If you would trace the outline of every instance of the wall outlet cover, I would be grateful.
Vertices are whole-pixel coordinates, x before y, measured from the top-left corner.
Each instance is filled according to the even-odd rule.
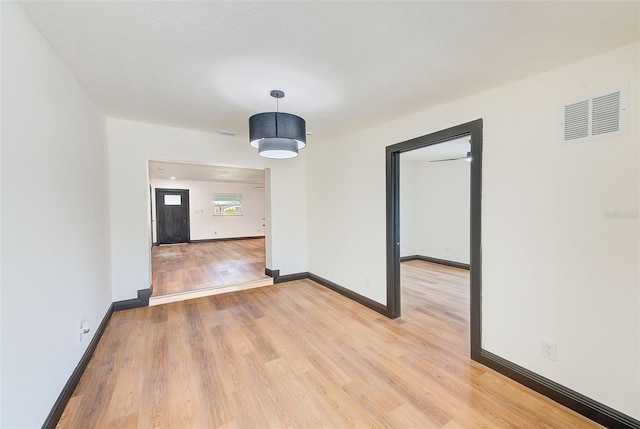
[[[541,346],[541,356],[548,359],[553,361],[557,361],[557,345],[553,343],[543,340],[542,339]]]

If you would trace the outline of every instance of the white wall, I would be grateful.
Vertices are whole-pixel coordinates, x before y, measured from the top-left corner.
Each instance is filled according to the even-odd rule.
[[[271,258],[271,269],[279,269],[282,275],[307,271],[307,209],[305,148],[298,158],[286,160],[271,160],[260,157],[245,139],[118,119],[108,117],[107,122],[109,153],[111,224],[112,285],[114,301],[136,297],[136,290],[150,287],[150,250],[151,246],[148,165],[148,159],[187,162],[193,162],[262,169],[270,168],[271,196],[271,216],[267,213],[267,264]]]
[[[40,427],[85,350],[110,305],[107,158],[104,120],[77,82],[18,5],[2,1],[2,168],[2,339],[2,427],[13,428]],[[89,320],[93,331],[80,342],[78,336],[81,320]]]
[[[417,255],[417,249],[418,241],[416,232],[419,222],[419,218],[416,199],[420,185],[418,182],[417,173],[418,163],[404,160],[401,154],[400,165],[400,179],[399,183],[400,189],[400,197],[399,201],[400,205],[399,213],[400,217],[400,249],[401,257],[415,255]]]
[[[173,180],[151,179],[152,191],[152,222],[154,233],[154,241],[157,241],[156,222],[155,188],[178,189],[189,189],[190,221],[190,240],[216,239],[259,236],[264,235],[265,201],[264,187],[259,188],[254,184]],[[242,215],[233,215],[229,216],[213,215],[213,193],[242,194]]]
[[[401,153],[400,182],[400,208],[401,256],[419,255],[468,264],[470,259],[470,163],[463,160],[433,163],[426,161],[403,161]]]
[[[308,165],[309,215],[309,267],[310,271],[384,304],[385,300],[385,146],[480,118],[484,120],[482,215],[483,289],[483,348],[616,409],[640,419],[640,266],[638,217],[606,218],[605,211],[638,212],[640,195],[638,112],[639,44],[635,44],[442,106],[310,147],[307,156],[314,161]],[[559,106],[562,102],[630,83],[629,128],[628,134],[569,146],[558,144]],[[557,363],[540,357],[541,339],[558,343]]]

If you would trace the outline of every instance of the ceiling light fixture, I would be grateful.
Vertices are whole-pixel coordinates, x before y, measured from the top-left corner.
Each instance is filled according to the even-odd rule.
[[[250,145],[258,150],[259,155],[268,158],[284,159],[298,156],[299,150],[306,146],[306,124],[304,119],[298,116],[292,114],[279,112],[278,100],[284,97],[284,92],[280,90],[271,90],[270,95],[276,99],[276,112],[271,112],[261,113],[254,115],[249,118],[249,123]]]
[[[464,159],[469,162],[472,162],[473,158],[472,156],[472,152],[469,151],[465,156],[452,158],[429,160],[429,162],[437,162],[452,161]]]

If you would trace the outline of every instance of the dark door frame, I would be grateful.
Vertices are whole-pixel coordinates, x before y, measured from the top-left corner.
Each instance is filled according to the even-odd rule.
[[[400,220],[399,216],[400,204],[400,154],[409,151],[441,143],[465,136],[470,136],[472,158],[470,178],[470,320],[471,358],[477,361],[480,357],[481,345],[481,226],[482,133],[483,124],[482,119],[473,121],[386,147],[386,191],[387,213],[387,307],[387,316],[394,319],[401,316],[400,275]]]
[[[156,222],[156,240],[157,244],[161,244],[160,241],[160,230],[161,218],[158,200],[158,196],[163,193],[167,192],[172,193],[178,193],[182,194],[186,213],[186,238],[185,242],[188,243],[190,242],[190,216],[189,193],[188,189],[157,188],[155,187],[155,192]]]

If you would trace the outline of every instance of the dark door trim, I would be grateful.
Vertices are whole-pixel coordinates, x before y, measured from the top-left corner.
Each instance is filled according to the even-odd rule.
[[[470,180],[470,315],[471,357],[475,360],[480,357],[481,345],[481,211],[482,132],[483,124],[482,119],[473,121],[386,147],[386,183],[387,219],[387,316],[391,318],[398,318],[401,314],[400,281],[400,230],[399,219],[400,197],[399,187],[400,181],[400,153],[433,145],[466,136],[470,136],[472,157]]]
[[[150,231],[149,231],[151,239],[151,247],[158,244],[157,243],[157,236],[155,237],[154,238],[153,227],[154,218],[153,213],[153,188],[151,184],[149,184],[149,198],[150,196],[149,203],[150,203],[149,210],[149,223]],[[157,216],[156,218],[156,223],[157,221]],[[157,206],[157,202],[156,200],[156,204]],[[157,234],[157,229],[156,232]]]
[[[170,243],[163,243],[164,240],[161,240],[161,229],[164,217],[160,209],[161,205],[159,202],[162,196],[166,193],[175,194],[179,193],[182,197],[183,206],[186,216],[186,225],[184,225],[185,231],[185,241],[179,241],[179,243],[186,242],[186,243],[190,242],[190,220],[189,197],[189,189],[184,189],[155,188],[155,194],[156,198],[155,202],[156,208],[156,236],[158,244],[172,244]]]

